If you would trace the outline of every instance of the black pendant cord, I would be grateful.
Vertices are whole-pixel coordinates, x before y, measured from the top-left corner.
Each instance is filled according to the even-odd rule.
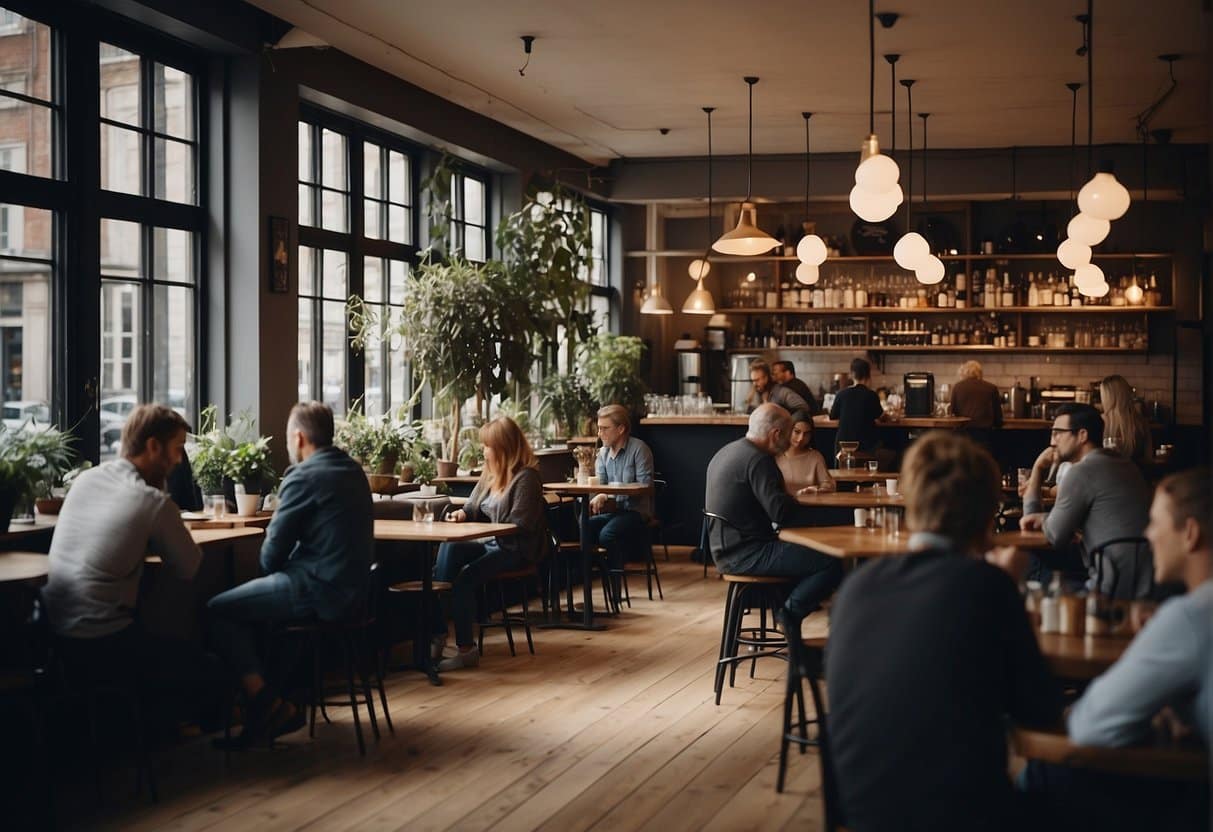
[[[808,219],[809,213],[810,190],[811,182],[811,158],[810,129],[809,122],[813,114],[812,112],[801,112],[805,125],[806,155],[805,196],[805,218]]]
[[[890,101],[891,123],[891,143],[887,154],[891,158],[895,158],[896,144],[896,87],[897,83],[896,74],[896,65],[901,55],[896,53],[884,54],[884,57],[890,65],[891,71],[891,86]]]
[[[931,113],[918,113],[919,117],[922,119],[923,129],[922,160],[922,196],[923,208],[926,209],[927,195],[927,149],[928,145],[927,136],[927,120]]]
[[[912,119],[913,115],[912,98],[912,86],[917,82],[913,79],[904,79],[900,82],[907,90],[907,122],[909,126],[909,137],[907,167],[907,187],[908,197],[906,201],[906,234],[912,230],[913,171],[913,140]]]
[[[1070,201],[1074,202],[1075,198],[1074,183],[1074,172],[1076,141],[1077,91],[1081,88],[1082,84],[1075,82],[1066,83],[1067,88],[1072,92],[1071,144],[1070,148],[1069,175]]]
[[[1088,115],[1087,122],[1088,133],[1087,137],[1088,143],[1087,150],[1088,176],[1092,176],[1094,172],[1093,157],[1093,102],[1094,98],[1093,89],[1093,0],[1087,0],[1087,35],[1086,42]]]
[[[712,114],[715,107],[703,107],[702,110],[706,113],[708,126],[708,182],[707,231],[708,251],[710,251],[713,240],[713,159],[712,132]]]
[[[753,88],[760,78],[749,76],[744,78],[749,88],[749,118],[748,122],[749,142],[749,150],[747,160],[747,194],[745,202],[749,202],[752,195],[752,169],[753,147]]]
[[[874,27],[875,21],[874,0],[869,0],[869,15],[868,19],[869,25],[869,134],[874,135],[874,87],[875,57],[875,44]]]

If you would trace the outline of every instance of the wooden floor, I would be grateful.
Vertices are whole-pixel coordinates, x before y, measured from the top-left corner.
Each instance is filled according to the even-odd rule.
[[[773,659],[760,662],[755,680],[742,673],[719,707],[713,704],[712,670],[717,651],[725,586],[679,551],[660,563],[666,600],[648,602],[633,579],[633,606],[602,632],[536,631],[537,655],[510,658],[500,631],[493,633],[480,668],[447,674],[438,689],[411,672],[389,677],[388,689],[396,731],[358,756],[348,710],[332,725],[319,725],[314,741],[304,731],[286,738],[282,747],[239,755],[229,772],[205,739],[157,756],[162,800],[157,806],[129,796],[134,773],[117,770],[110,775],[114,803],[98,810],[88,788],[61,806],[67,825],[112,829],[239,830],[559,830],[699,830],[818,829],[821,823],[820,780],[815,750],[792,756],[786,793],[774,792],[784,665]],[[805,634],[825,626],[810,619]]]

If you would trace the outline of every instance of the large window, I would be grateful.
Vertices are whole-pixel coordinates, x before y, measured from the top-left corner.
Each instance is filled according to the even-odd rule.
[[[591,285],[590,306],[597,326],[604,331],[611,331],[613,303],[615,294],[610,285],[609,238],[609,217],[605,211],[591,207],[590,212],[590,220],[592,244],[590,272],[588,278]]]
[[[45,425],[50,419],[50,407],[53,397],[52,291],[57,271],[55,210],[22,201],[36,197],[56,171],[56,127],[61,108],[56,96],[51,58],[52,28],[7,9],[0,9],[0,171],[20,176],[30,187],[0,190],[0,388],[5,426],[16,429],[28,424]]]
[[[99,44],[101,188],[138,198],[113,205],[123,216],[103,216],[100,222],[100,331],[99,404],[101,458],[116,453],[122,424],[138,402],[153,401],[171,406],[193,422],[199,410],[197,399],[198,356],[197,295],[202,229],[200,215],[179,213],[159,208],[161,202],[197,204],[197,109],[194,77],[189,73],[104,41]]]
[[[396,320],[405,295],[409,270],[416,257],[416,186],[414,158],[405,144],[372,128],[322,111],[307,110],[298,127],[298,181],[299,211],[298,390],[300,398],[322,400],[340,414],[353,402],[360,399],[368,416],[386,413],[402,405],[410,396],[410,375],[404,359],[402,340],[398,335],[370,339],[364,350],[351,350],[345,304],[352,293],[361,296],[378,322]]]
[[[489,252],[488,221],[488,190],[485,180],[465,172],[460,172],[452,175],[451,198],[451,243],[453,251],[460,253],[468,260],[485,263]]]

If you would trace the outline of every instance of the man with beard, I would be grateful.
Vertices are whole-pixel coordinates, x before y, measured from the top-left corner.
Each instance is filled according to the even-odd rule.
[[[113,684],[150,694],[145,698],[164,720],[155,727],[172,727],[177,718],[204,719],[204,710],[216,702],[214,676],[196,645],[151,635],[134,618],[146,556],[154,552],[179,578],[190,579],[198,572],[202,555],[164,489],[167,476],[182,460],[188,426],[177,412],[163,405],[143,404],[133,410],[122,428],[121,457],[80,474],[69,493],[58,519],[49,554],[49,574],[43,597],[58,651],[72,677],[98,684]]]
[[[1141,537],[1148,523],[1151,492],[1135,464],[1125,456],[1102,448],[1103,420],[1095,408],[1087,404],[1065,404],[1060,407],[1051,430],[1051,442],[1035,462],[1024,496],[1024,515],[1020,527],[1027,530],[1043,530],[1051,546],[1058,550],[1070,544],[1076,532],[1081,532],[1083,544],[1087,553],[1113,539]],[[1134,543],[1112,545],[1105,552],[1101,583],[1096,589],[1110,597],[1128,599],[1141,597],[1149,591],[1153,567],[1148,551],[1141,557]],[[1059,487],[1054,509],[1042,514],[1041,487],[1051,467],[1066,462],[1074,464]],[[1085,570],[1092,571],[1099,565],[1086,563]]]
[[[750,363],[749,371],[753,389],[748,400],[751,408],[764,403],[774,403],[780,405],[789,413],[801,411],[812,412],[812,406],[800,395],[790,388],[773,381],[771,367],[765,361],[757,360]]]
[[[842,572],[839,560],[796,545],[778,541],[778,526],[810,525],[811,517],[785,490],[783,477],[774,458],[788,449],[792,425],[790,414],[779,405],[768,403],[759,406],[750,416],[746,436],[723,447],[708,464],[705,509],[727,519],[730,524],[709,534],[710,551],[721,573],[740,575],[786,576],[798,579],[787,598],[784,611],[788,619],[799,621],[818,608],[840,583]]]
[[[244,731],[236,743],[239,748],[302,727],[304,713],[275,689],[290,668],[279,668],[269,681],[258,650],[257,633],[268,623],[314,618],[330,621],[339,620],[365,601],[373,544],[372,502],[367,479],[359,464],[333,445],[334,423],[332,411],[320,402],[299,403],[292,409],[287,426],[287,447],[293,466],[280,485],[278,505],[260,551],[263,576],[214,597],[208,604],[214,643],[241,684],[249,702]]]

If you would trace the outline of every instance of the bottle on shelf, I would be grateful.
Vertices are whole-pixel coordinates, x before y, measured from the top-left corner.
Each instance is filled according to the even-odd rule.
[[[1016,306],[1009,272],[1004,271],[999,304],[1002,307],[1011,307]]]
[[[965,273],[962,271],[957,273],[955,283],[956,287],[955,302],[955,308],[966,308],[968,304],[967,278]]]
[[[1027,305],[1029,307],[1035,307],[1039,306],[1040,300],[1040,295],[1037,283],[1037,278],[1033,273],[1029,273],[1028,277],[1029,283]]]

